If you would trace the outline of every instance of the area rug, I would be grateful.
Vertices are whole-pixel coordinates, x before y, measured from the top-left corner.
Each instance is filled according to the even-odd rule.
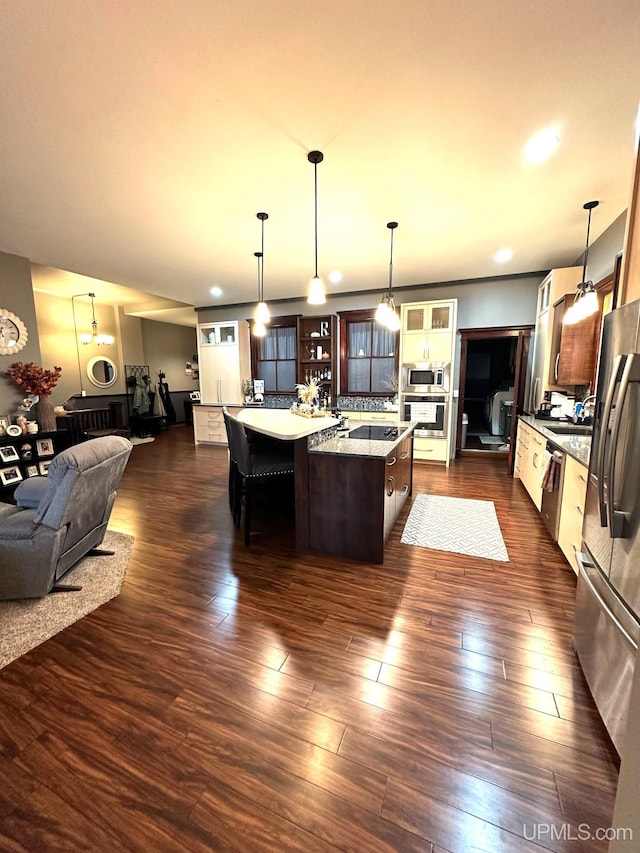
[[[154,437],[146,437],[142,438],[133,436],[130,440],[133,445],[137,445],[149,443],[156,441]]]
[[[505,443],[504,437],[488,435],[489,434],[479,434],[478,437],[481,443],[489,445],[501,445]]]
[[[509,558],[499,525],[493,501],[489,501],[420,494],[416,497],[407,520],[401,539],[401,543],[421,547],[479,557],[492,560],[508,562]]]
[[[83,586],[81,591],[54,593],[42,599],[0,602],[0,669],[119,594],[124,578],[135,537],[124,533],[108,530],[100,547],[116,551],[113,556],[86,556],[64,578],[61,583]]]

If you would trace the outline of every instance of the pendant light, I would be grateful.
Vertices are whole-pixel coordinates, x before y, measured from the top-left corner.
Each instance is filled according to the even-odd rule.
[[[314,233],[315,241],[315,272],[313,277],[310,282],[307,300],[308,304],[319,305],[326,303],[326,297],[324,284],[318,273],[318,206],[317,183],[317,165],[323,161],[324,157],[323,153],[319,151],[312,151],[308,153],[308,159],[314,166],[314,193],[315,207],[314,205],[315,217]]]
[[[563,319],[563,324],[572,325],[593,314],[598,311],[598,299],[593,282],[586,279],[589,244],[590,227],[592,210],[599,205],[599,201],[593,200],[584,204],[583,209],[588,210],[588,217],[586,241],[584,253],[583,272],[582,281],[578,284],[573,303],[567,311]]]
[[[264,212],[260,212],[255,215],[261,222],[261,247],[262,249],[260,253],[255,253],[258,258],[258,301],[254,315],[255,323],[264,325],[270,322],[270,313],[267,305],[264,299],[264,263],[263,259],[264,255],[264,222],[268,218],[268,214]]]
[[[92,319],[91,323],[92,329],[92,333],[82,333],[78,335],[78,340],[85,345],[89,344],[102,345],[113,345],[115,338],[109,334],[98,333],[98,326],[95,315],[95,309],[94,305],[95,293],[90,292],[85,294],[80,294],[72,296],[72,310],[74,317],[74,325],[75,323],[75,311],[74,300],[81,297],[86,296],[90,297],[91,303]]]
[[[392,292],[393,262],[393,235],[394,231],[398,226],[398,222],[388,222],[387,227],[390,231],[390,247],[389,280],[388,290],[383,296],[376,311],[375,317],[376,321],[387,328],[392,331],[399,331],[401,324],[400,319],[396,310],[395,301]]]
[[[262,268],[262,264],[263,252],[255,252],[254,255],[257,259],[258,279],[258,298],[259,300],[254,317],[254,323],[252,331],[253,335],[257,337],[262,337],[266,335],[266,328],[264,320],[260,319],[258,316],[259,309],[261,304],[265,304],[260,302],[261,296]]]

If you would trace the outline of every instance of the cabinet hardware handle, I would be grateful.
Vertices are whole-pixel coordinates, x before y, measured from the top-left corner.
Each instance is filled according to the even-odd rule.
[[[389,497],[393,494],[394,488],[394,480],[393,476],[391,476],[387,478],[387,483],[389,484],[387,488],[387,496]]]
[[[400,453],[400,458],[403,459],[407,458],[409,454],[408,455],[408,451],[404,451]]]
[[[587,482],[586,478],[581,474],[578,474],[578,479],[584,483],[586,484]]]
[[[580,516],[583,516],[584,514],[583,510],[579,505],[575,505],[577,506],[575,507]]]
[[[537,468],[537,465],[536,460],[538,455],[537,452],[534,452],[532,459],[532,463],[533,467]]]
[[[559,364],[560,354],[559,351],[556,357],[554,371],[555,379],[557,383],[558,380],[558,374]]]
[[[409,486],[408,485],[404,485],[400,493],[400,496],[403,497],[407,494],[409,490]]]
[[[395,464],[397,460],[396,457],[392,457],[392,459],[386,462],[387,466],[391,466]]]

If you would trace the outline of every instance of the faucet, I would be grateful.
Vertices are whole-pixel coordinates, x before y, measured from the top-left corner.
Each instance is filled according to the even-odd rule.
[[[592,416],[592,409],[591,402],[596,400],[597,395],[595,394],[586,396],[582,401],[575,404],[574,413],[576,422],[580,421],[581,422]]]

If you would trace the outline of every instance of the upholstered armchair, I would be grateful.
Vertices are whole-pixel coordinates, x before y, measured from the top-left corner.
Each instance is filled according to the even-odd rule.
[[[0,600],[44,597],[55,587],[60,579],[86,554],[96,550],[103,540],[115,498],[118,485],[133,447],[127,439],[116,436],[96,438],[68,448],[55,457],[49,467],[47,477],[32,478],[21,483],[13,494],[17,505],[0,504]]]

